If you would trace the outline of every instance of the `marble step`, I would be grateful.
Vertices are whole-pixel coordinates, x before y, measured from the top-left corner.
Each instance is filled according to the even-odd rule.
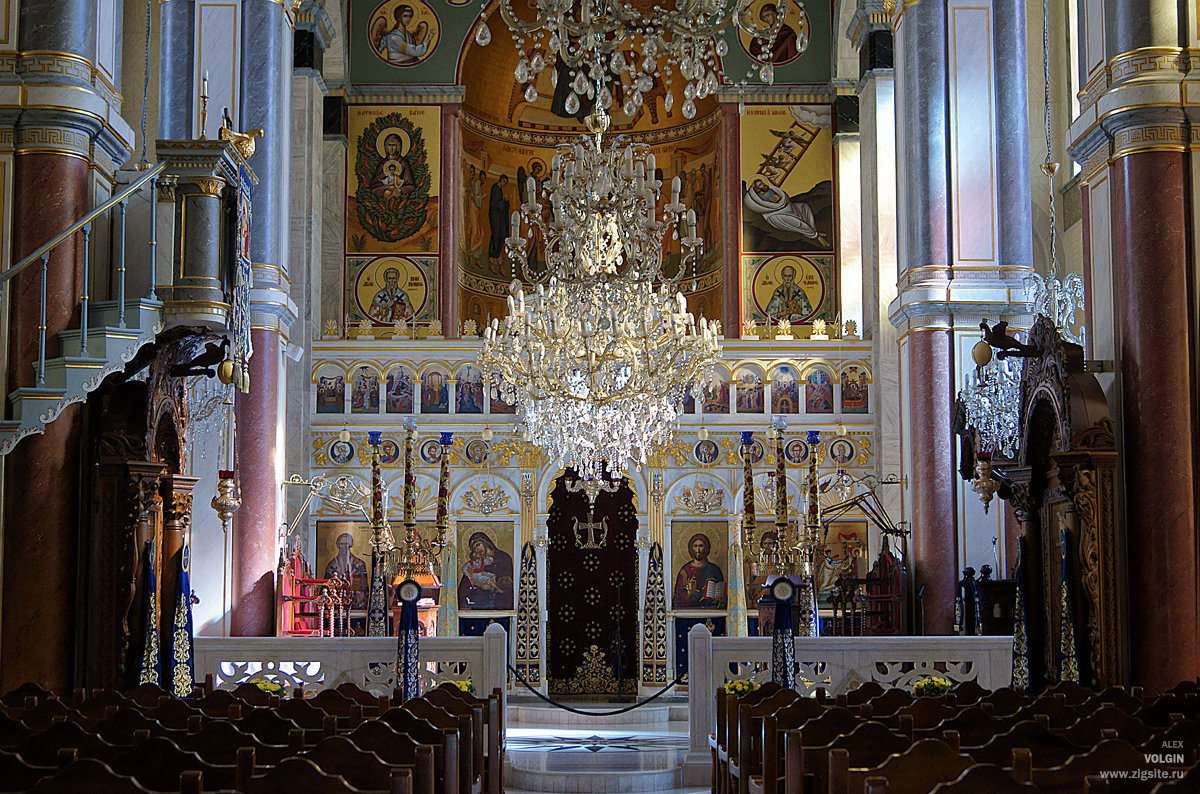
[[[587,792],[673,792],[682,788],[681,766],[687,750],[687,734],[649,730],[643,725],[631,730],[576,730],[551,726],[534,729],[512,725],[508,731],[506,754],[508,763],[505,776],[506,790],[583,794]]]
[[[585,729],[590,728],[615,730],[617,726],[653,726],[661,728],[673,720],[687,721],[687,705],[674,706],[651,703],[620,715],[606,716],[587,716],[551,706],[540,701],[532,703],[509,703],[507,712],[509,724],[569,726]],[[589,712],[606,712],[615,710],[627,704],[573,704],[572,707]]]

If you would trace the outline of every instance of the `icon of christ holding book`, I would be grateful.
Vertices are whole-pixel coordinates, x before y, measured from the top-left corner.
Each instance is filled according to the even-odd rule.
[[[676,578],[673,597],[673,608],[678,609],[717,609],[724,608],[726,604],[726,584],[720,567],[708,559],[711,549],[711,542],[707,535],[698,532],[689,539],[688,548],[691,559],[680,568]]]

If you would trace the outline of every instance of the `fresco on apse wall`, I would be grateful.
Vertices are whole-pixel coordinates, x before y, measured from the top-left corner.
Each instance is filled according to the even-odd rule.
[[[365,609],[371,562],[371,526],[369,522],[342,520],[317,520],[317,530],[314,574],[326,580],[336,575],[350,580],[351,609]]]
[[[725,609],[727,603],[727,570],[728,528],[725,521],[676,521],[671,524],[672,542],[672,569],[673,573],[672,606],[675,610]]]
[[[348,137],[350,144],[347,158],[346,247],[348,254],[410,253],[415,254],[435,253],[438,248],[440,133],[440,108],[435,105],[425,106],[352,106],[348,108]]]
[[[477,367],[468,365],[459,370],[457,374],[456,390],[456,413],[463,414],[483,414],[483,378],[482,371]]]
[[[727,380],[723,380],[719,385],[714,388],[706,387],[704,391],[703,400],[703,413],[729,413],[729,396],[730,384]]]
[[[393,367],[388,371],[386,381],[385,410],[389,413],[414,413],[414,382],[411,370],[403,365],[398,365]]]
[[[358,368],[355,372],[352,380],[351,413],[379,413],[379,377],[374,369],[364,366]]]
[[[368,40],[373,54],[380,60],[390,66],[403,68],[415,66],[431,56],[436,49],[441,37],[441,26],[436,14],[430,6],[420,0],[388,0],[377,5],[367,21]]]
[[[744,372],[739,375],[737,383],[737,412],[742,413],[764,413],[764,388],[761,376],[753,372]]]
[[[479,7],[462,0],[350,0],[342,4],[348,12],[348,83],[359,85],[403,84],[455,84],[456,67],[463,42],[479,14]]]
[[[752,37],[739,28],[737,34],[742,50],[757,61],[770,63],[777,67],[791,64],[807,51],[811,35],[811,22],[806,10],[794,3],[789,3],[781,28],[773,40]],[[767,27],[778,22],[779,3],[765,0],[759,0],[749,5],[744,14],[755,27]]]
[[[842,413],[866,414],[869,410],[869,380],[866,371],[856,366],[851,366],[841,373],[841,381]]]
[[[826,558],[837,563],[849,562],[848,574],[858,579],[866,574],[865,556],[867,549],[867,522],[859,520],[839,520],[830,522],[824,545],[825,555],[821,556],[816,571],[817,588],[819,593],[826,593],[834,590],[840,565],[826,563]]]
[[[333,377],[319,376],[316,409],[317,413],[335,413],[340,414],[345,412],[345,384],[342,374]]]
[[[837,297],[834,256],[830,255],[743,255],[742,262],[744,289],[743,317],[774,326],[781,319],[790,320],[794,334],[802,338],[811,333],[811,322],[818,317],[831,321],[837,316]]]
[[[457,578],[458,607],[460,611],[477,611],[510,610],[514,608],[515,579],[512,553],[514,549],[514,522],[460,520],[457,525],[457,559],[459,566]]]
[[[806,411],[810,414],[818,414],[833,413],[834,409],[833,398],[833,383],[830,371],[826,367],[818,366],[810,369],[806,377]]]
[[[772,414],[790,414],[799,412],[799,398],[798,375],[796,369],[789,365],[782,365],[773,370],[771,377]]]
[[[833,187],[832,107],[827,105],[747,105],[741,119],[742,252],[835,252],[835,198]]]
[[[838,466],[843,467],[853,463],[857,452],[855,445],[852,441],[846,438],[835,438],[829,444],[827,450],[827,457],[829,462]]]
[[[428,322],[437,316],[437,257],[420,257],[385,256],[373,258],[347,257],[347,298],[346,315],[348,328],[359,326],[365,321],[369,323],[373,335],[384,337],[394,334],[396,324],[413,321]]]
[[[422,376],[421,413],[449,413],[449,376],[445,371],[436,367],[432,367],[424,372]]]
[[[521,277],[504,248],[510,229],[510,216],[525,202],[529,179],[533,179],[539,196],[549,177],[549,165],[554,154],[554,148],[522,145],[493,138],[465,126],[462,131],[462,190],[461,201],[462,233],[459,237],[459,306],[462,319],[475,321],[479,328],[506,313],[507,288],[512,279]],[[720,175],[717,169],[719,128],[713,127],[703,133],[652,147],[663,184],[659,201],[659,212],[669,200],[673,175],[681,178],[681,200],[697,211],[697,233],[705,241],[695,266],[688,265],[683,286],[690,311],[698,316],[721,317],[723,308],[723,281],[720,253]],[[681,246],[673,234],[682,230],[670,229],[664,242],[667,273],[678,273]],[[545,247],[537,234],[526,249],[525,264],[530,270],[544,266]]]

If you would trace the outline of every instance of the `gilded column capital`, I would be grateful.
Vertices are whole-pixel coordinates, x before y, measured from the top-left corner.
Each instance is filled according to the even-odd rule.
[[[225,180],[218,178],[196,178],[189,181],[198,188],[200,194],[208,197],[219,198],[226,184]]]

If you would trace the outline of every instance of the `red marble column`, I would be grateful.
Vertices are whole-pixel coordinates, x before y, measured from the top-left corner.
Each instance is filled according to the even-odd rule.
[[[721,103],[722,125],[721,167],[723,200],[722,221],[722,249],[724,253],[724,334],[726,338],[741,338],[741,303],[740,235],[741,231],[740,207],[742,202],[740,178],[740,116],[737,102]]]
[[[40,434],[23,439],[5,461],[3,616],[0,643],[0,690],[7,690],[27,681],[42,681],[58,691],[68,691],[75,681],[75,601],[79,511],[82,408],[76,405],[69,407]],[[87,211],[88,162],[72,156],[33,153],[14,157],[12,229],[12,259],[14,263],[63,231]],[[41,287],[41,268],[35,265],[12,281],[8,389],[35,386]],[[59,355],[56,333],[74,322],[81,293],[81,241],[66,242],[49,257],[47,289],[47,358]]]
[[[235,636],[271,636],[275,634],[274,611],[275,606],[274,573],[276,563],[277,501],[279,492],[276,465],[280,442],[277,427],[282,418],[279,414],[279,366],[281,351],[279,334],[275,330],[256,328],[252,332],[253,355],[250,362],[251,392],[236,396],[237,438],[236,442],[237,458],[236,465],[240,482],[242,505],[234,515],[233,568],[234,587],[231,632]]]
[[[1127,547],[1132,682],[1156,692],[1200,673],[1198,586],[1195,408],[1196,402],[1195,335],[1189,308],[1195,275],[1189,260],[1188,155],[1179,152],[1155,151],[1121,156],[1112,165],[1112,207],[1115,275],[1120,329],[1119,363],[1122,394],[1125,515]]]
[[[458,251],[459,222],[462,190],[459,116],[460,104],[444,104],[441,113],[441,170],[439,188],[439,271],[438,275],[439,303],[438,315],[443,324],[444,334],[449,338],[457,338],[460,331],[456,308],[456,275]]]
[[[923,329],[909,333],[909,404],[912,456],[909,486],[912,490],[913,515],[911,524],[916,590],[924,589],[924,633],[933,636],[953,633],[953,606],[957,579],[956,490],[952,424],[953,387],[951,331],[941,329]]]

